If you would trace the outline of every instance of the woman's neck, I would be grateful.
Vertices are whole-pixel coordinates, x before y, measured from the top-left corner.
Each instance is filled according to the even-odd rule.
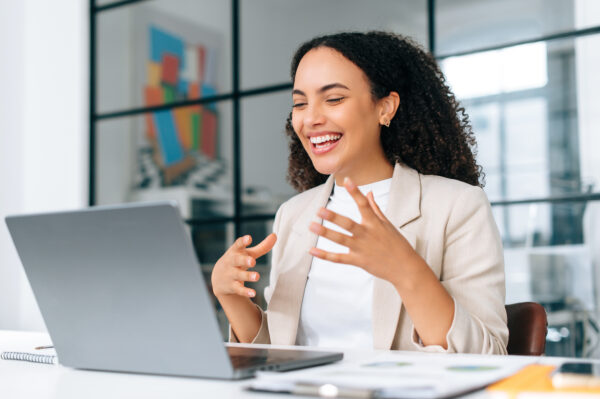
[[[355,185],[360,186],[387,179],[392,177],[394,169],[394,166],[389,163],[386,159],[380,159],[378,160],[374,160],[366,165],[365,164],[346,170],[339,171],[334,174],[336,184],[342,186],[345,178],[349,177]]]

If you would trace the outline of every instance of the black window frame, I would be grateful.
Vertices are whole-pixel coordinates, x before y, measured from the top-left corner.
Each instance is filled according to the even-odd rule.
[[[127,116],[137,115],[160,110],[172,109],[184,106],[229,100],[232,102],[233,134],[232,140],[233,146],[233,190],[234,208],[232,216],[209,219],[187,219],[186,223],[192,226],[219,223],[233,223],[236,237],[240,235],[242,223],[273,220],[273,213],[248,215],[244,214],[242,209],[241,142],[240,105],[242,98],[290,90],[293,86],[289,81],[245,90],[240,90],[240,0],[230,0],[231,12],[232,86],[231,92],[194,100],[175,102],[157,106],[132,108],[102,113],[98,113],[96,107],[96,94],[97,74],[96,70],[97,32],[97,16],[106,11],[143,2],[148,0],[123,0],[99,6],[95,4],[95,0],[89,0],[89,40],[89,153],[89,171],[88,203],[90,207],[96,205],[96,122]],[[452,53],[436,54],[436,0],[427,0],[427,20],[428,44],[431,54],[439,61],[446,58],[467,55],[532,43],[600,34],[600,26],[560,32],[548,35]],[[600,193],[583,193],[576,194],[492,201],[491,206],[506,206],[523,204],[546,203],[584,202],[600,200]]]

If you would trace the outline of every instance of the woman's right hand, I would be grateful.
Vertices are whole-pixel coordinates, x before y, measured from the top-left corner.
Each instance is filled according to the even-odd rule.
[[[232,295],[237,295],[250,298],[256,295],[255,290],[245,287],[244,284],[247,281],[255,282],[259,280],[260,276],[258,272],[248,270],[256,265],[256,259],[268,253],[273,247],[277,239],[276,235],[272,233],[261,242],[254,247],[248,248],[252,241],[251,235],[247,235],[239,238],[233,244],[216,263],[213,269],[211,277],[213,292],[217,298]]]

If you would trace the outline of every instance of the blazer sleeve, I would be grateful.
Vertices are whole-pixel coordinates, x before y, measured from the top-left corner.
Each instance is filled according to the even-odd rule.
[[[507,317],[505,307],[505,280],[503,255],[501,239],[493,217],[489,201],[481,188],[471,186],[457,197],[447,222],[444,249],[444,255],[440,280],[454,300],[454,318],[446,337],[447,341],[447,350],[438,345],[423,346],[414,327],[412,337],[413,344],[417,350],[428,352],[479,353],[484,354],[506,354],[508,339]]]
[[[273,231],[278,237],[278,239],[272,251],[271,258],[271,267],[269,284],[264,291],[265,299],[268,306],[272,295],[274,283],[276,280],[277,267],[276,266],[282,250],[281,240],[279,238],[280,228],[284,205],[282,205],[278,210],[276,214],[273,226]],[[271,344],[268,326],[267,311],[263,310],[257,305],[255,305],[261,313],[261,325],[256,335],[250,343],[257,344]],[[229,325],[229,342],[239,342],[239,340],[232,329],[231,325]]]

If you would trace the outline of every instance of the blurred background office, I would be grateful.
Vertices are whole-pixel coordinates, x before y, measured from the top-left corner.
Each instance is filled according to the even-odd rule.
[[[600,25],[600,2],[593,0],[209,0],[84,1],[0,0],[0,88],[0,215],[162,199],[178,200],[207,280],[215,261],[237,236],[250,233],[258,240],[268,234],[276,208],[295,193],[286,182],[287,144],[283,127],[291,106],[289,59],[300,43],[316,35],[344,30],[386,30],[411,36],[438,59],[448,81],[469,114],[478,142],[478,160],[486,173],[485,186],[505,247],[507,303],[533,300],[544,305],[548,313],[547,355],[599,357],[600,261]],[[4,223],[0,227],[0,329],[45,330],[44,325]],[[264,278],[255,286],[259,290],[268,283],[269,259],[264,259],[256,266]],[[223,330],[227,322],[215,303]]]

